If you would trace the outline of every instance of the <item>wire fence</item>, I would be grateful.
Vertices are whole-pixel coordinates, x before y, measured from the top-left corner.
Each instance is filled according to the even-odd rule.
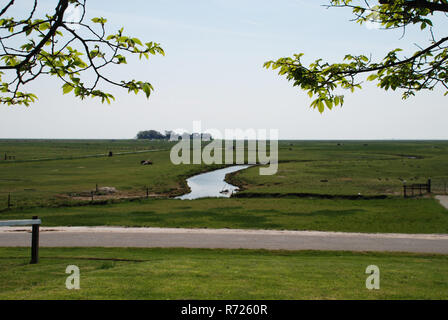
[[[433,179],[432,182],[432,193],[438,194],[442,194],[447,195],[448,193],[448,179]]]
[[[143,199],[156,198],[157,194],[149,187],[145,186],[140,186],[125,192],[121,192],[109,187],[103,187],[96,185],[89,190],[78,192],[65,192],[45,191],[34,189],[15,190],[10,192],[0,191],[0,212],[10,209],[22,209],[34,207],[49,207],[74,206],[86,204],[94,204],[109,203],[115,201],[124,200]]]
[[[37,187],[18,190],[4,191],[0,191],[0,212],[10,209],[38,207],[48,207],[71,206],[94,204],[109,203],[116,201],[139,199],[159,198],[168,196],[173,197],[182,194],[182,189],[160,191],[148,186],[137,186],[124,192],[97,185],[92,185],[91,188],[84,191],[66,191],[42,190]],[[431,194],[438,195],[448,195],[448,177],[444,178],[431,178]],[[421,196],[428,194],[427,183],[412,184],[406,185],[406,197]],[[400,189],[398,185],[394,192],[388,191],[397,196],[401,195],[404,196],[404,186]]]

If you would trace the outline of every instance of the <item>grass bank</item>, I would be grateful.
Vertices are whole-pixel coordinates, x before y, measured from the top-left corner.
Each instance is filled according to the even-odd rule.
[[[102,225],[115,226],[152,227],[217,228],[309,230],[380,233],[448,233],[448,211],[433,199],[397,199],[361,200],[298,198],[267,199],[263,198],[247,199],[232,198],[226,199],[174,200],[166,199],[129,201],[116,204],[76,207],[56,208],[41,208],[1,212],[0,220],[15,219],[28,219],[36,214],[41,218],[44,226],[95,226]]]

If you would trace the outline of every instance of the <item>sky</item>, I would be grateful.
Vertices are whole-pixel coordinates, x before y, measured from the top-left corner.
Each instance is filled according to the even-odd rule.
[[[373,59],[381,59],[389,50],[399,47],[409,56],[421,46],[428,44],[429,34],[410,27],[403,38],[401,31],[386,31],[359,25],[351,21],[353,17],[349,9],[324,8],[327,0],[132,0],[126,1],[108,0],[87,0],[87,19],[97,16],[108,18],[108,31],[113,32],[123,26],[128,34],[138,37],[145,42],[154,41],[160,43],[166,53],[166,57],[158,56],[148,60],[128,59],[128,65],[118,66],[110,76],[115,80],[136,79],[150,82],[156,90],[149,100],[142,94],[129,94],[123,89],[103,86],[114,94],[116,101],[109,105],[90,99],[81,101],[72,94],[62,95],[61,82],[50,77],[42,76],[26,87],[26,91],[36,93],[40,100],[29,107],[0,105],[0,138],[109,139],[133,139],[138,131],[153,129],[161,131],[181,128],[192,132],[194,121],[201,121],[203,130],[210,129],[278,129],[280,139],[448,139],[448,97],[444,97],[442,89],[421,93],[407,100],[401,100],[401,92],[384,91],[369,83],[353,94],[346,92],[344,107],[321,113],[309,107],[311,100],[306,93],[294,87],[275,72],[263,68],[263,62],[304,52],[304,63],[320,58],[333,62],[339,62],[347,53],[372,55]],[[447,30],[447,17],[434,18],[436,37],[447,36],[440,31]],[[39,12],[54,9],[57,0],[39,0]],[[10,14],[27,12],[30,1],[21,1]]]

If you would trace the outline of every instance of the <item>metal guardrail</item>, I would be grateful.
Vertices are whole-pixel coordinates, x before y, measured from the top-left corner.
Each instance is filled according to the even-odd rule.
[[[0,226],[25,226],[30,225],[32,226],[32,230],[31,253],[31,259],[30,264],[37,264],[39,260],[39,254],[38,256],[39,248],[39,228],[42,222],[41,221],[37,216],[34,216],[33,219],[29,220],[12,220],[0,221]]]
[[[34,219],[30,220],[12,220],[0,221],[0,226],[22,226],[35,225],[39,225],[41,224],[41,220],[39,219]]]

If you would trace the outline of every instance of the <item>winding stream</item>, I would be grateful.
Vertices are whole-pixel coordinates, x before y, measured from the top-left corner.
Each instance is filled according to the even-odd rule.
[[[177,199],[186,200],[190,200],[207,197],[224,197],[229,198],[233,193],[237,192],[238,189],[239,188],[224,181],[225,177],[227,174],[242,170],[251,166],[249,165],[237,165],[235,166],[229,167],[212,171],[194,176],[187,179],[187,183],[192,192],[175,198]]]

